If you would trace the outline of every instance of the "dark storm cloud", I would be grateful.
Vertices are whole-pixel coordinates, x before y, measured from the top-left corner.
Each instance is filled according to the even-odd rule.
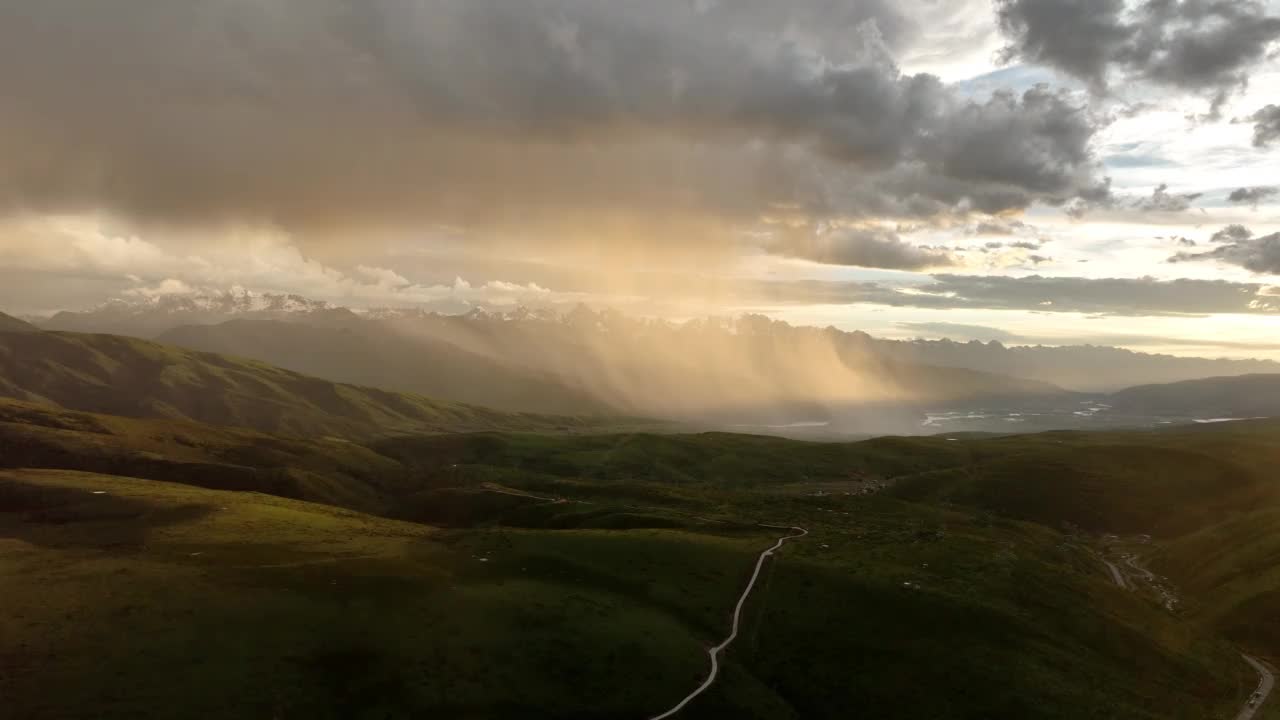
[[[1202,193],[1169,193],[1167,184],[1162,184],[1155,188],[1150,197],[1140,199],[1133,206],[1138,209],[1147,212],[1182,212],[1190,208],[1193,201],[1201,197]]]
[[[916,270],[953,265],[956,260],[945,250],[916,246],[904,241],[894,233],[877,229],[854,229],[815,234],[805,233],[788,233],[781,235],[782,241],[765,247],[771,252],[785,256],[806,259],[826,264],[901,270]]]
[[[1258,111],[1248,118],[1255,123],[1254,127],[1253,144],[1257,147],[1266,147],[1273,141],[1280,139],[1280,105],[1270,104]]]
[[[1052,313],[1061,312],[1129,316],[1196,315],[1223,313],[1265,314],[1280,313],[1280,296],[1269,294],[1269,285],[1191,279],[1159,280],[1152,278],[1113,278],[1047,277],[1036,275],[1023,277],[934,274],[930,282],[904,289],[873,283],[807,281],[760,283],[755,291],[764,298],[787,302],[840,304],[863,303],[932,309],[1017,310]]]
[[[973,232],[978,235],[1011,235],[1015,232],[1011,226],[996,222],[987,221],[978,223]]]
[[[591,233],[625,234],[630,224],[644,225],[643,237],[683,237],[687,222],[740,227],[780,213],[805,217],[912,216],[1005,211],[1106,193],[1089,146],[1098,124],[1065,97],[1039,87],[978,102],[961,97],[929,75],[902,75],[890,54],[917,31],[889,0],[772,2],[529,0],[437,0],[409,3],[386,0],[209,0],[202,2],[45,0],[39,3],[0,2],[0,157],[0,209],[46,211],[106,209],[134,219],[189,223],[230,219],[274,222],[297,231],[365,223],[495,226],[535,234],[541,222]]]
[[[1242,188],[1232,191],[1228,197],[1228,201],[1232,203],[1251,205],[1256,209],[1259,204],[1270,198],[1280,194],[1280,188],[1274,187],[1253,187],[1251,188]]]
[[[1010,42],[1003,52],[1007,60],[1019,59],[1060,69],[1091,84],[1096,91],[1104,91],[1115,75],[1211,95],[1216,110],[1228,93],[1247,83],[1249,68],[1265,59],[1269,49],[1280,37],[1280,18],[1271,14],[1260,0],[1144,0],[1129,10],[1123,0],[995,0],[999,25]]]
[[[1247,240],[1252,237],[1253,234],[1251,230],[1240,224],[1231,224],[1214,233],[1210,238],[1210,242],[1218,243],[1229,242],[1239,242]]]
[[[1214,242],[1222,243],[1211,250],[1199,253],[1179,253],[1170,259],[1170,262],[1217,261],[1239,266],[1258,274],[1280,274],[1280,232],[1260,237],[1252,237],[1252,232],[1238,225],[1234,225],[1214,235]],[[1239,229],[1228,237],[1223,234],[1232,229]]]

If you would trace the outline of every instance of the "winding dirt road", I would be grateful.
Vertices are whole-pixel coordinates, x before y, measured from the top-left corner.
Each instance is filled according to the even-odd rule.
[[[1267,699],[1274,688],[1275,682],[1275,675],[1271,670],[1256,659],[1247,655],[1242,655],[1243,659],[1260,673],[1260,682],[1258,688],[1246,703],[1246,705],[1237,716],[1235,720],[1251,720],[1262,705]]]
[[[1234,720],[1251,720],[1269,697],[1275,686],[1276,676],[1270,669],[1255,658],[1242,654],[1242,658],[1260,674],[1260,681],[1258,687],[1248,700]],[[1136,555],[1123,555],[1124,563],[1141,576],[1160,595],[1162,604],[1171,611],[1178,601],[1172,592],[1158,583],[1156,576],[1139,561]],[[1134,584],[1117,565],[1103,557],[1102,560],[1110,571],[1114,582],[1122,589],[1135,590]]]
[[[1111,573],[1112,578],[1116,585],[1122,589],[1130,589],[1127,580],[1119,567],[1105,558],[1102,558],[1102,562],[1107,566]]]
[[[710,661],[710,673],[703,683],[669,710],[654,716],[649,720],[661,720],[675,715],[712,685],[718,677],[719,667],[718,655],[735,640],[739,632],[740,618],[744,605],[756,583],[766,559],[782,547],[787,540],[799,538],[809,534],[806,529],[799,527],[787,527],[768,525],[760,525],[765,527],[798,531],[790,535],[780,537],[774,545],[762,552],[759,556],[752,575],[744,590],[738,600],[733,614],[731,632],[723,642],[708,650]]]

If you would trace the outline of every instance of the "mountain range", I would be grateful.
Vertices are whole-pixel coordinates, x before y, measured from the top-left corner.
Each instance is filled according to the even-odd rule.
[[[0,329],[0,532],[14,632],[1,657],[0,690],[19,717],[141,717],[154,708],[214,708],[200,717],[263,717],[288,693],[290,716],[339,717],[327,709],[377,707],[394,717],[652,717],[703,679],[708,639],[723,637],[749,568],[767,568],[743,615],[743,637],[723,659],[728,673],[691,716],[785,718],[845,718],[850,707],[877,707],[888,720],[927,717],[1187,719],[1232,716],[1259,678],[1238,652],[1275,657],[1277,498],[1270,472],[1280,441],[1276,420],[1119,432],[884,437],[855,443],[825,443],[716,432],[677,434],[681,427],[614,418],[511,413],[323,379],[249,360],[123,336],[45,331],[6,321]],[[678,391],[691,398],[732,398],[733,383],[780,383],[778,395],[742,398],[798,404],[823,387],[868,382],[866,416],[904,411],[928,396],[957,402],[1060,403],[1160,413],[1235,412],[1232,397],[1259,414],[1280,414],[1280,375],[1233,376],[1086,397],[1030,381],[859,355],[843,334],[750,318],[672,325],[607,314],[362,317],[324,310],[343,324],[247,318],[179,329],[273,345],[297,358],[354,349],[334,361],[381,355],[395,333],[428,378],[447,346],[455,381],[468,363],[514,353],[509,361],[473,369],[475,380],[505,381],[568,352],[562,382],[584,373],[588,390],[611,387],[591,363],[618,362],[617,389],[640,383],[632,399]],[[727,366],[728,383],[701,389]],[[904,696],[904,682],[931,692]],[[616,338],[615,355],[596,346]]]
[[[351,312],[325,302],[308,299],[295,294],[258,293],[237,287],[223,292],[166,294],[113,299],[86,311],[61,311],[41,323],[42,329],[75,332],[112,334],[149,338],[178,326],[192,324],[199,325],[214,324],[242,317],[253,317],[261,319],[321,320],[338,323]]]
[[[60,313],[43,324],[44,329],[124,334],[207,353],[251,359],[331,382],[377,388],[518,413],[660,417],[717,428],[806,435],[921,432],[970,429],[993,430],[1142,425],[1170,417],[1180,420],[1273,414],[1265,409],[1280,404],[1255,391],[1233,396],[1239,401],[1189,402],[1183,394],[1161,403],[1137,400],[1160,391],[1132,391],[1115,396],[1096,388],[1158,382],[1255,375],[1254,385],[1267,386],[1280,365],[1269,361],[1214,360],[1153,355],[1106,347],[1007,347],[995,342],[895,341],[829,328],[796,327],[758,315],[669,322],[577,307],[567,312],[521,308],[502,313],[477,309],[460,316],[406,309],[352,310],[292,295],[259,294],[239,289],[211,295],[168,295],[110,303],[84,313]]]
[[[1048,383],[1075,392],[1111,392],[1138,384],[1175,382],[1209,377],[1280,372],[1280,364],[1271,360],[1196,358],[1137,352],[1122,348],[1093,345],[1047,346],[1014,346],[995,341],[897,340],[877,338],[863,332],[828,328],[824,331],[840,338],[839,345],[897,363],[957,368]],[[178,327],[212,325],[233,320],[274,320],[309,323],[330,327],[354,327],[369,321],[424,325],[452,315],[402,308],[377,308],[357,311],[291,294],[258,293],[238,287],[224,292],[198,292],[115,299],[87,311],[58,313],[39,324],[45,329],[120,334],[151,339]],[[595,313],[581,306],[563,314],[552,309],[519,307],[505,312],[476,309],[461,317],[492,324],[541,329],[570,321],[580,326],[591,324],[593,314],[617,327],[613,312]]]

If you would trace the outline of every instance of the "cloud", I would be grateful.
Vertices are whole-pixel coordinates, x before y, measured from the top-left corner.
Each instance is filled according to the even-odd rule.
[[[1255,273],[1264,274],[1280,274],[1280,232],[1260,237],[1252,237],[1252,233],[1238,225],[1230,226],[1243,231],[1222,239],[1216,239],[1227,230],[1215,234],[1215,242],[1224,243],[1207,252],[1197,253],[1180,253],[1171,258],[1169,262],[1183,262],[1215,260],[1242,267]]]
[[[1239,224],[1231,224],[1214,233],[1210,238],[1210,242],[1218,243],[1229,242],[1239,242],[1247,240],[1252,237],[1253,234],[1251,230]]]
[[[1260,203],[1265,201],[1269,198],[1277,196],[1280,192],[1280,188],[1274,187],[1254,187],[1250,188],[1240,188],[1231,192],[1228,196],[1228,201],[1232,203],[1241,204],[1249,204],[1256,210]]]
[[[944,322],[899,322],[896,326],[909,330],[918,332],[927,337],[936,337],[957,338],[965,340],[975,340],[983,342],[997,341],[1001,342],[1016,340],[1020,337],[1011,332],[995,327]]]
[[[1253,138],[1253,145],[1258,148],[1269,146],[1271,142],[1280,139],[1280,105],[1270,104],[1255,112],[1249,119],[1255,123]]]
[[[1215,113],[1228,94],[1245,85],[1250,68],[1266,59],[1270,46],[1280,38],[1280,17],[1269,14],[1267,6],[1257,0],[1143,0],[1130,9],[1123,0],[995,0],[999,26],[1009,41],[1002,54],[1006,61],[1018,59],[1053,67],[1088,82],[1096,92],[1104,92],[1114,80],[1138,80],[1212,96]]]
[[[974,229],[974,234],[979,235],[984,235],[1007,236],[1015,234],[1018,229],[1026,227],[1025,223],[1018,221],[1003,222],[992,220],[979,222]]]
[[[1196,247],[1197,243],[1196,241],[1183,236],[1179,236],[1174,238],[1175,242],[1180,246],[1185,247]]]
[[[895,233],[878,228],[864,229],[859,228],[818,233],[786,233],[781,236],[781,242],[765,246],[768,251],[781,255],[809,260],[826,264],[902,270],[916,270],[953,265],[956,259],[945,250],[916,246],[904,241]]]
[[[1161,184],[1155,188],[1150,197],[1140,199],[1134,203],[1134,207],[1145,212],[1182,212],[1190,208],[1193,201],[1201,197],[1202,193],[1192,193],[1178,194],[1168,193],[1168,184]]]
[[[196,289],[179,279],[167,278],[153,286],[143,286],[135,287],[125,290],[122,294],[128,297],[134,297],[151,299],[160,297],[190,295],[195,293]]]
[[[400,288],[408,286],[412,284],[409,280],[393,270],[379,267],[372,267],[363,265],[359,265],[355,268],[356,272],[378,285],[390,288]]]
[[[429,3],[323,0],[91,3],[0,3],[0,83],[7,97],[0,113],[0,211],[77,212],[103,210],[136,222],[178,225],[233,223],[278,226],[305,238],[340,235],[349,228],[457,227],[476,233],[552,241],[689,244],[691,239],[718,238],[784,213],[812,220],[1002,212],[1107,192],[1090,146],[1099,122],[1067,97],[1040,87],[973,101],[930,75],[901,73],[892,55],[920,30],[889,0],[770,2],[659,0],[644,2],[441,0]]]
[[[77,309],[116,296],[150,298],[165,295],[208,294],[237,285],[265,292],[287,293],[356,306],[458,304],[496,305],[566,303],[579,301],[584,293],[569,291],[553,293],[537,283],[487,279],[483,281],[419,282],[386,267],[359,264],[348,270],[324,263],[306,254],[286,236],[277,233],[245,232],[235,235],[219,235],[217,242],[197,246],[183,245],[181,251],[85,222],[34,219],[23,222],[0,223],[0,281],[0,306],[31,309]],[[46,292],[45,284],[57,288],[57,293]]]
[[[1280,314],[1280,296],[1271,294],[1269,285],[1193,279],[1047,277],[1035,275],[1021,277],[936,274],[927,284],[899,288],[873,283],[819,281],[815,280],[762,283],[753,290],[759,298],[783,302],[836,304],[862,303],[931,309],[1018,310],[1052,313],[1077,313],[1119,316],[1162,316],[1222,314]]]

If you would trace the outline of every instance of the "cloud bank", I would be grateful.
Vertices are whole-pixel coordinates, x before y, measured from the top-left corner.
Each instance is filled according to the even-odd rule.
[[[1280,39],[1280,16],[1272,15],[1260,0],[1143,0],[1129,7],[1123,0],[996,0],[998,21],[1009,42],[1004,51],[1005,59],[1018,59],[1054,67],[1089,83],[1097,92],[1105,92],[1116,81],[1140,80],[1164,86],[1211,95],[1216,109],[1230,93],[1247,84],[1250,68],[1264,60],[1275,42]]]
[[[661,0],[639,3],[574,0],[433,0],[426,2],[311,0],[91,3],[51,0],[38,3],[0,2],[0,81],[7,95],[0,114],[0,213],[104,211],[135,222],[166,224],[267,223],[309,237],[361,228],[447,227],[542,242],[683,244],[777,222],[813,227],[826,220],[1001,212],[1107,193],[1089,145],[1099,124],[1066,96],[1042,87],[975,100],[959,96],[931,75],[902,73],[892,52],[919,31],[894,2],[809,0],[792,3]]]
[[[1219,245],[1209,251],[1197,253],[1179,253],[1171,258],[1169,262],[1210,261],[1214,260],[1242,267],[1252,272],[1262,274],[1280,274],[1280,232],[1255,238],[1253,232],[1242,225],[1233,224],[1215,233],[1210,240]]]

